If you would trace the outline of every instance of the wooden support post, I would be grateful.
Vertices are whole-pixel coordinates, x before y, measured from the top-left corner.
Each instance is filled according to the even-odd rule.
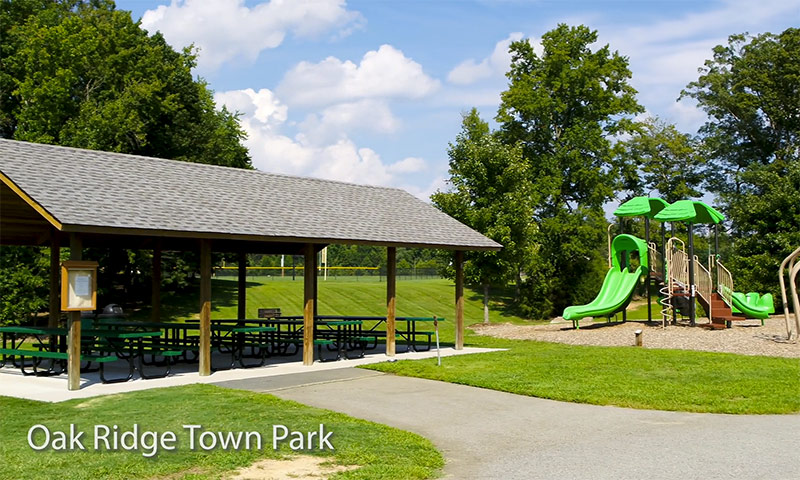
[[[80,390],[80,384],[81,328],[81,311],[72,311],[68,313],[68,334],[67,338],[68,356],[68,390]],[[70,260],[82,260],[82,240],[77,234],[73,233],[70,236]]]
[[[246,276],[247,256],[245,252],[239,252],[238,257],[238,284],[237,317],[239,319],[246,319]]]
[[[210,322],[211,310],[211,245],[210,240],[200,240],[200,316],[199,329],[200,333],[199,340],[199,376],[207,376],[211,374],[211,355],[210,334],[211,326]]]
[[[396,327],[395,323],[396,317],[396,247],[387,247],[387,298],[386,302],[387,306],[386,327],[386,356],[395,356],[396,348],[396,339],[395,335]]]
[[[314,245],[309,243],[305,245],[304,252],[304,306],[303,310],[304,314],[303,341],[303,365],[312,365],[314,360],[314,302],[315,296],[314,285],[316,277],[316,254],[314,250]]]
[[[54,230],[51,234],[50,250],[49,295],[49,310],[48,327],[53,328],[57,327],[60,319],[60,246],[56,232]]]
[[[160,240],[156,240],[153,250],[152,263],[151,296],[151,322],[160,322],[161,294],[162,270],[162,257],[161,244]]]
[[[464,320],[463,316],[464,306],[464,295],[463,290],[464,286],[463,257],[463,251],[457,250],[455,253],[455,322],[456,336],[455,349],[459,350],[463,349],[464,343]]]

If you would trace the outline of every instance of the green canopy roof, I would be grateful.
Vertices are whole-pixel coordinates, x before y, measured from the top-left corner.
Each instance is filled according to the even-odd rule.
[[[653,218],[663,222],[679,222],[706,224],[716,224],[722,222],[725,218],[722,214],[712,207],[700,201],[690,200],[680,200],[666,207]]]
[[[615,216],[624,217],[644,216],[652,218],[670,204],[661,198],[639,196],[631,199],[620,205],[614,213]]]

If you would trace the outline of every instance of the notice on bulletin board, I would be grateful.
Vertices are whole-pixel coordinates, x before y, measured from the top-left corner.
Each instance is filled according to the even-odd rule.
[[[69,272],[68,277],[68,306],[72,309],[93,309],[92,271],[88,270],[74,270]]]
[[[91,275],[78,273],[75,278],[75,296],[86,296],[91,294]]]

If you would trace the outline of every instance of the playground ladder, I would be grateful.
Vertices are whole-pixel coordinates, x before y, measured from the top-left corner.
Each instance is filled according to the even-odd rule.
[[[779,281],[782,297],[784,316],[786,324],[787,334],[787,340],[791,340],[792,336],[789,307],[788,303],[786,286],[784,280],[785,275],[784,270],[788,265],[788,273],[789,285],[793,302],[795,322],[795,338],[794,343],[797,343],[800,338],[800,299],[798,298],[797,283],[797,278],[800,271],[800,262],[796,262],[800,257],[800,247],[784,259],[779,268]]]
[[[685,289],[688,288],[688,257],[685,250],[685,242],[675,237],[671,237],[667,243],[665,250],[666,269],[667,273],[664,279],[664,287],[661,288],[660,293],[663,296],[659,302],[662,306],[662,327],[666,327],[669,316],[674,312],[674,307],[672,304],[672,299],[675,295],[676,286],[680,286]]]

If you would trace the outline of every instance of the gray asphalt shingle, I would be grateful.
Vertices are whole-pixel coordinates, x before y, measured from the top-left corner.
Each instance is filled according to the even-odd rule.
[[[320,239],[472,249],[499,248],[499,244],[471,229],[405,191],[394,188],[368,186],[153,158],[39,144],[0,139],[0,171],[64,225],[145,229],[313,240]]]

